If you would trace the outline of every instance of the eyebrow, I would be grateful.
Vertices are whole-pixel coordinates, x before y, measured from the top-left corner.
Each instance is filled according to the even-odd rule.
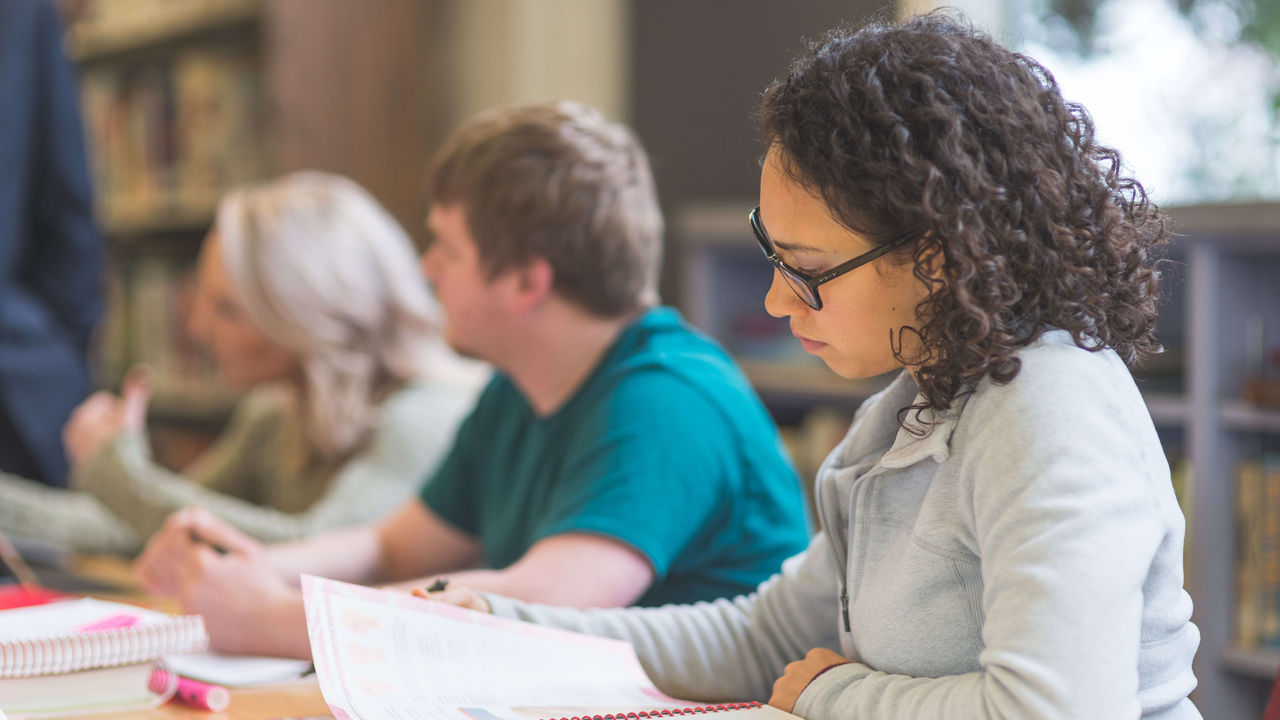
[[[780,249],[789,252],[803,252],[823,254],[835,254],[835,251],[814,246],[797,243],[779,241],[771,239],[772,243],[776,249]]]
[[[834,251],[800,243],[781,241],[776,240],[770,235],[769,240],[775,249],[780,249],[787,252],[791,252],[829,254],[834,254]],[[764,224],[763,217],[759,217],[760,226],[768,233],[768,228]]]

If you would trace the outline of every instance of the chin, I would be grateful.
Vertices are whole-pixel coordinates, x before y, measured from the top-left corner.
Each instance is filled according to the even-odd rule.
[[[850,362],[839,359],[834,359],[823,357],[824,362],[832,372],[845,379],[852,380],[859,380],[871,378],[900,369],[900,365],[873,366]]]

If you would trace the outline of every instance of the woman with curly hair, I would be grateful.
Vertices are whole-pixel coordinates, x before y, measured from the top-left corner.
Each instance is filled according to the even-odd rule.
[[[806,718],[1199,718],[1188,694],[1196,683],[1190,666],[1199,641],[1181,571],[1184,525],[1153,424],[1127,366],[1156,351],[1157,252],[1170,230],[1137,181],[1122,174],[1116,151],[1097,145],[1086,110],[1063,99],[1050,73],[1030,58],[1007,51],[950,15],[934,14],[896,24],[833,32],[766,90],[761,115],[767,151],[751,226],[775,273],[765,304],[771,315],[787,317],[802,346],[846,378],[901,371],[889,387],[861,407],[847,436],[819,470],[816,493],[824,532],[753,595],[711,604],[638,611],[564,612],[454,588],[431,596],[524,619],[629,639],[662,691],[705,700],[757,698]]]

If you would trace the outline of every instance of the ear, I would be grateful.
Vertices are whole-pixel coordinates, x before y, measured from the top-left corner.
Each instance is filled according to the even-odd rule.
[[[527,264],[511,271],[517,301],[522,310],[529,311],[534,309],[547,300],[552,294],[554,286],[554,271],[550,264],[544,258],[534,257]]]

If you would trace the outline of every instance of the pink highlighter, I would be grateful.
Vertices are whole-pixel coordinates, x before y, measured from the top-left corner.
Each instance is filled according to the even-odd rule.
[[[174,696],[179,701],[196,708],[220,713],[230,705],[230,695],[228,689],[218,685],[209,684],[171,673],[158,667],[152,673],[149,683],[150,690],[157,694],[164,694],[176,676],[176,690]]]
[[[123,613],[110,616],[101,620],[94,622],[79,628],[79,632],[87,633],[104,631],[131,627],[138,624],[140,620],[139,616]]]

